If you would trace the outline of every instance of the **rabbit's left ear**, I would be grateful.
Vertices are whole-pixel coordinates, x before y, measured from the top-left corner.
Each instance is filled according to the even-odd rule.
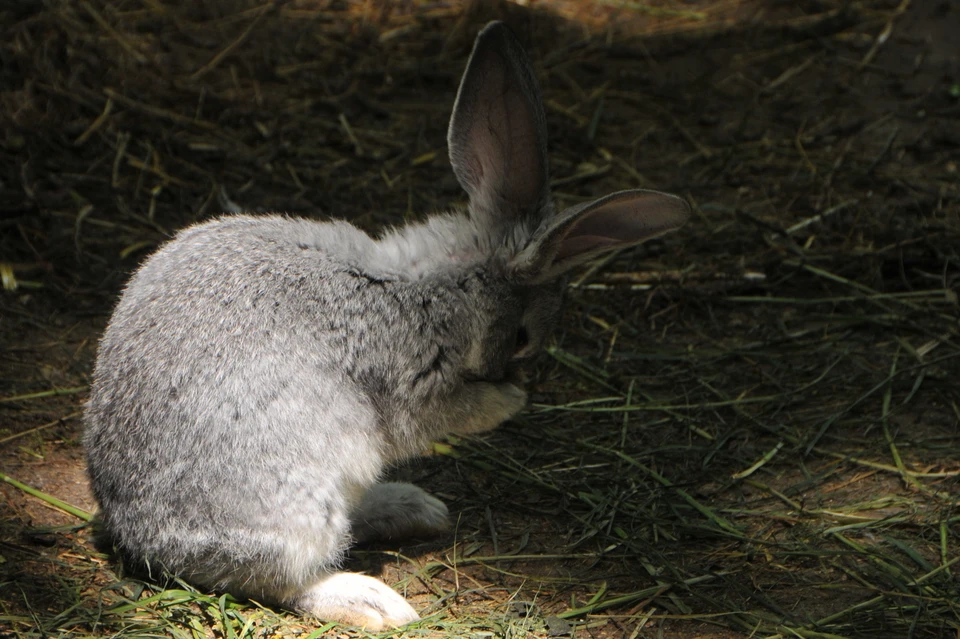
[[[542,282],[552,280],[567,271],[603,253],[635,245],[679,228],[690,217],[690,207],[686,201],[674,195],[648,190],[630,190],[615,193],[591,202],[572,207],[559,214],[554,222],[540,229],[528,245],[511,260],[510,267],[521,278],[531,282]]]
[[[486,217],[486,224],[512,224],[522,218],[535,219],[549,197],[545,116],[539,89],[528,57],[514,34],[501,22],[492,22],[479,33],[459,89],[448,131],[448,144],[451,163],[458,180],[469,196],[472,214]]]

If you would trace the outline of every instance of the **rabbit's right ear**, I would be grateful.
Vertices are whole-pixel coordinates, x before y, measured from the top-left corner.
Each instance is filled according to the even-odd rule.
[[[479,33],[459,89],[448,131],[448,145],[451,164],[459,182],[469,195],[472,215],[492,216],[490,222],[511,224],[520,219],[534,220],[549,198],[545,116],[540,93],[531,64],[522,46],[513,33],[501,22],[492,22]]]

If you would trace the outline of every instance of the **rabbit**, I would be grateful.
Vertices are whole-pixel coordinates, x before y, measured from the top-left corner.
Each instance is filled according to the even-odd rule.
[[[682,226],[690,208],[680,197],[652,191],[622,191],[556,213],[549,190],[544,109],[533,68],[515,34],[496,21],[479,32],[458,91],[448,131],[449,156],[455,175],[469,197],[467,207],[371,236],[344,221],[318,221],[275,215],[230,214],[186,228],[146,259],[125,287],[100,344],[84,420],[88,468],[103,528],[119,552],[140,564],[168,571],[197,586],[376,631],[418,620],[418,613],[401,595],[374,577],[339,570],[345,551],[357,541],[443,533],[449,509],[439,500],[412,484],[381,481],[390,466],[424,451],[431,441],[448,433],[485,433],[520,412],[528,399],[517,378],[518,365],[544,345],[558,317],[568,271],[600,254],[636,244]]]

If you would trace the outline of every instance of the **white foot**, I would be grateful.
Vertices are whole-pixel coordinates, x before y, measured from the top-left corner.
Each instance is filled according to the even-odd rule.
[[[378,539],[393,539],[435,535],[448,529],[448,510],[445,504],[416,486],[406,483],[388,482],[375,485],[366,494],[351,515],[352,533],[355,540],[360,542]]]
[[[419,619],[419,615],[404,598],[378,579],[355,573],[344,572],[330,575],[306,591],[295,603],[295,608],[326,621],[333,621],[363,628],[369,632],[398,627]]]

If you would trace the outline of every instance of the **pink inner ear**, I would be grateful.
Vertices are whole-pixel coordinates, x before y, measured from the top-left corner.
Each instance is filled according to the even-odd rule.
[[[541,163],[536,132],[536,121],[531,105],[514,78],[510,76],[507,63],[501,59],[497,59],[498,64],[491,63],[485,68],[484,89],[476,98],[487,102],[476,109],[482,114],[486,108],[486,119],[478,117],[471,135],[477,162],[481,168],[478,177],[482,190],[496,193],[509,203],[525,207],[539,199],[544,168]],[[490,56],[501,56],[499,52]]]
[[[565,238],[560,244],[557,255],[553,258],[557,261],[562,261],[575,256],[590,253],[602,251],[608,248],[614,248],[619,242],[613,238],[596,235],[578,235]]]
[[[566,230],[560,232],[559,237],[553,241],[556,251],[553,261],[553,267],[568,268],[578,262],[604,252],[637,244],[677,228],[685,222],[689,215],[689,208],[685,201],[675,196],[651,191],[625,191],[600,199],[573,216]]]
[[[639,243],[656,236],[676,226],[675,214],[662,214],[656,209],[648,209],[631,199],[622,202],[612,202],[587,213],[570,228],[561,240],[556,260],[561,260],[572,257]]]
[[[547,174],[543,109],[533,70],[520,44],[504,25],[493,23],[479,33],[459,91],[448,133],[450,160],[458,179],[470,196],[474,212],[483,211],[499,220],[513,223],[521,216],[534,214],[547,190]]]

